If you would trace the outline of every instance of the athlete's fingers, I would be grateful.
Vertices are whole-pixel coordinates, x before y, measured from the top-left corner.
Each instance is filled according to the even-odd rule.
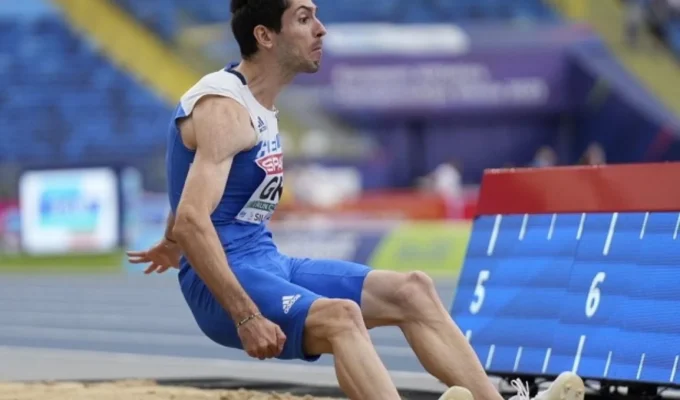
[[[150,258],[145,254],[146,255],[136,256],[129,256],[128,259],[131,263],[136,263],[134,264],[141,263],[145,263],[150,261]]]
[[[276,333],[275,327],[267,327],[270,328],[266,330],[265,343],[265,349],[267,358],[271,358],[277,356],[278,344],[277,337]]]
[[[258,359],[260,360],[264,360],[265,358],[262,351],[258,349],[258,350],[253,351],[253,357]]]
[[[277,356],[279,354],[278,349],[278,345],[276,341],[272,340],[269,344],[266,349],[266,352],[267,358],[273,358]]]
[[[150,274],[151,273],[158,268],[159,264],[158,264],[155,262],[151,264],[145,271],[146,274]]]
[[[277,355],[281,353],[285,344],[287,338],[286,337],[282,330],[277,325],[276,329],[277,345],[278,348]]]
[[[254,336],[249,333],[244,333],[242,341],[244,348],[249,356],[256,358],[262,359],[261,349],[260,342],[261,339],[256,336]]]
[[[156,272],[160,274],[161,273],[163,273],[168,270],[171,266],[168,264],[164,264],[159,267]]]
[[[275,356],[276,346],[276,341],[271,337],[267,337],[262,339],[260,343],[260,347],[262,352],[262,355],[266,358],[271,358]],[[269,333],[267,336],[271,335]]]
[[[256,346],[255,350],[254,351],[255,357],[263,361],[266,357],[266,344],[261,341],[259,341]]]
[[[270,342],[268,349],[268,354],[270,358],[273,358],[279,355],[281,351],[277,340],[274,340]]]
[[[251,357],[255,358],[259,358],[258,354],[256,350],[257,349],[248,348],[247,350],[246,348],[246,353]]]
[[[171,268],[178,268],[179,270],[179,263],[177,259],[170,256],[165,256],[163,260],[164,271]]]
[[[147,255],[147,251],[127,251],[126,254],[129,257],[146,257]]]
[[[244,351],[249,355],[249,356],[254,357],[254,351],[251,345],[244,339],[242,339],[242,343]]]

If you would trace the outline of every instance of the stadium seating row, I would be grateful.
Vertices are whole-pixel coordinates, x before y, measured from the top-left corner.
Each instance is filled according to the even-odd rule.
[[[542,0],[432,0],[415,2],[411,0],[375,0],[371,1],[355,0],[336,1],[332,0],[316,0],[319,10],[320,18],[326,23],[363,22],[398,22],[402,23],[459,22],[467,20],[503,20],[519,18],[546,21],[558,20],[557,13]],[[133,0],[116,0],[117,3],[166,40],[172,40],[179,27],[179,21],[186,20],[201,24],[222,23],[230,19],[229,1],[197,0],[146,0],[142,2]]]
[[[641,3],[645,10],[644,16],[648,27],[666,43],[670,49],[680,60],[680,2],[677,0],[656,0],[654,1],[643,1]],[[622,4],[626,4],[627,0],[619,0]]]
[[[680,57],[680,17],[679,19],[675,19],[670,22],[667,31],[667,39],[670,46],[675,53]]]
[[[33,18],[14,18],[0,15],[0,86],[4,89],[0,95],[0,124],[3,130],[0,145],[0,163],[49,163],[102,162],[119,159],[121,155],[136,157],[164,144],[163,138],[158,137],[170,111],[165,103],[127,73],[118,69],[99,53],[92,43],[74,32],[58,14],[52,13]]]

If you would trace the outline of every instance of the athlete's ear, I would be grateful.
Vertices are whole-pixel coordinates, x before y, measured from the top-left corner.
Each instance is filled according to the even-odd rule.
[[[274,45],[272,32],[263,25],[259,25],[254,28],[254,35],[256,40],[260,46],[267,49],[271,49]]]

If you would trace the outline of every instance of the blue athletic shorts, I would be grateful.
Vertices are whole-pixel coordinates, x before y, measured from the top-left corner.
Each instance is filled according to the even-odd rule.
[[[266,318],[279,325],[287,338],[280,359],[299,359],[309,361],[319,360],[319,355],[306,355],[303,349],[303,336],[305,321],[312,303],[318,298],[339,298],[352,300],[361,306],[361,296],[364,280],[371,269],[366,266],[346,261],[299,258],[292,258],[279,253],[276,247],[266,247],[250,251],[242,255],[227,255],[230,266],[238,280]],[[189,265],[183,261],[179,275],[180,286],[187,303],[199,327],[211,340],[226,347],[242,349],[242,345],[233,321],[213,296],[211,292]]]

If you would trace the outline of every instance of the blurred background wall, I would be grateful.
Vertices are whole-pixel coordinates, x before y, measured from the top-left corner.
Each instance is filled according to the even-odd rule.
[[[419,0],[316,0],[320,18],[329,29],[321,72],[300,77],[280,96],[280,126],[285,148],[286,183],[283,202],[271,226],[282,248],[290,253],[338,257],[370,263],[379,268],[419,268],[454,278],[463,256],[482,172],[490,168],[680,160],[680,3],[674,0]],[[164,169],[165,134],[178,97],[202,75],[240,58],[229,27],[228,0],[26,0],[0,2],[0,265],[3,269],[25,271],[40,268],[135,270],[122,262],[122,248],[148,246],[159,237],[167,210]]]

